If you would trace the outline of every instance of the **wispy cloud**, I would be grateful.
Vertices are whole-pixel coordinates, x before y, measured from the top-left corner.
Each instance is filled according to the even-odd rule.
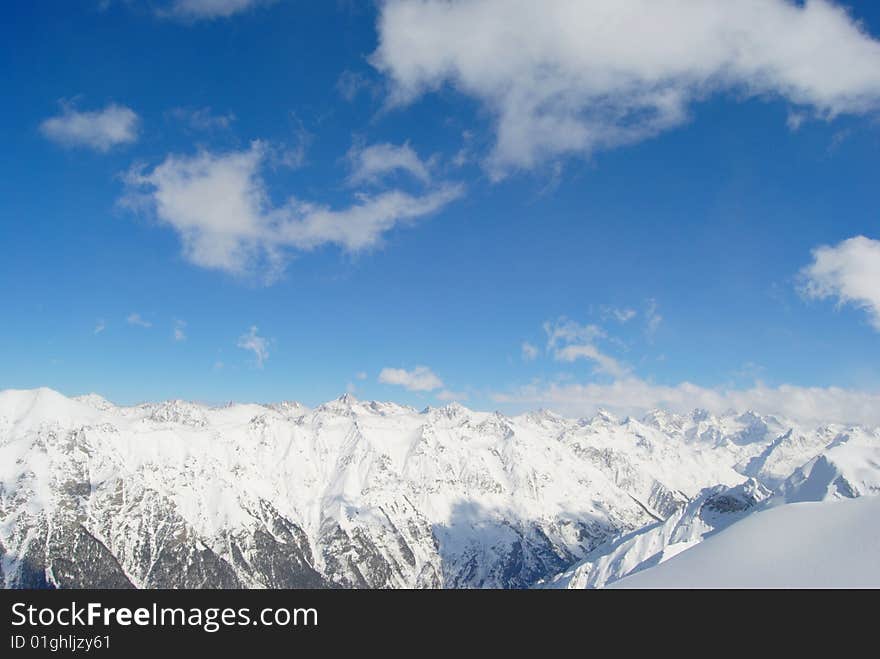
[[[98,319],[94,328],[93,333],[96,335],[102,332],[106,329],[106,322],[102,319]]]
[[[211,108],[207,107],[203,108],[190,108],[178,107],[169,111],[167,116],[183,124],[193,130],[205,132],[228,129],[236,119],[236,115],[232,113],[220,114],[214,113]]]
[[[428,166],[408,143],[399,146],[387,143],[352,147],[347,156],[351,169],[349,182],[354,185],[379,182],[383,177],[396,172],[405,172],[423,183],[428,183],[431,177]]]
[[[142,318],[142,317],[139,313],[133,312],[126,317],[126,321],[129,325],[136,326],[144,328],[148,328],[152,327],[152,323]]]
[[[173,339],[177,342],[181,342],[186,340],[187,336],[185,330],[187,323],[181,320],[175,320],[173,330]]]
[[[587,344],[581,345],[573,344],[562,347],[556,350],[554,354],[556,360],[566,362],[573,362],[581,359],[585,359],[594,362],[595,366],[594,371],[598,373],[606,374],[615,377],[623,377],[631,370],[614,358],[602,352],[594,345]]]
[[[354,101],[357,96],[363,91],[375,91],[375,86],[368,77],[361,73],[344,70],[337,80],[336,88],[341,97],[349,102]]]
[[[629,368],[610,355],[606,354],[596,346],[596,342],[607,337],[606,332],[599,326],[592,324],[582,325],[568,318],[562,317],[553,322],[544,322],[544,329],[547,336],[547,349],[552,353],[555,360],[563,362],[574,362],[583,358],[594,363],[594,372],[615,377],[621,377],[629,373]]]
[[[605,330],[594,324],[586,324],[582,325],[566,317],[560,317],[558,320],[545,322],[543,326],[547,337],[547,349],[553,349],[561,345],[573,343],[591,343],[606,336]]]
[[[432,391],[442,388],[444,384],[442,380],[429,368],[425,366],[417,366],[409,371],[404,369],[392,368],[384,368],[380,373],[378,379],[380,383],[401,386],[411,391]]]
[[[135,112],[127,107],[115,104],[111,104],[100,110],[88,111],[79,111],[69,104],[63,103],[61,115],[46,119],[40,125],[41,132],[47,139],[67,147],[85,147],[101,152],[106,152],[116,146],[135,142],[138,138],[139,118]]]
[[[528,409],[547,407],[568,416],[588,416],[603,408],[624,415],[639,415],[651,409],[660,408],[685,414],[697,408],[716,413],[723,413],[731,409],[741,411],[752,410],[767,414],[776,414],[806,423],[824,423],[830,421],[842,423],[880,424],[880,394],[832,387],[802,387],[790,385],[770,387],[760,383],[742,389],[708,388],[685,382],[675,385],[660,385],[635,377],[627,377],[608,384],[592,383],[534,383],[508,392],[492,394],[493,401]]]
[[[797,132],[806,120],[808,118],[803,112],[791,111],[787,114],[786,124],[790,131]]]
[[[237,347],[252,352],[254,356],[256,367],[262,369],[269,356],[269,342],[266,338],[259,336],[257,326],[251,326],[248,332],[240,336],[237,343]]]
[[[805,297],[815,299],[836,298],[839,304],[850,304],[864,310],[867,314],[874,329],[880,331],[880,242],[863,236],[856,236],[833,246],[821,246],[813,250],[813,262],[804,268],[801,273],[803,283],[801,291]]]
[[[654,299],[652,298],[646,301],[645,320],[645,331],[650,341],[653,339],[663,320],[662,316],[659,312],[659,303]]]
[[[521,346],[521,353],[523,361],[533,361],[538,357],[539,353],[539,349],[531,343],[527,342],[523,342]]]
[[[170,1],[158,7],[156,11],[157,15],[167,18],[173,18],[183,20],[207,20],[225,18],[254,9],[262,5],[271,4],[277,0],[168,0]]]
[[[436,394],[436,399],[443,401],[457,401],[455,402],[466,401],[468,398],[468,394],[464,392],[456,392],[448,390],[444,390]]]
[[[637,313],[634,309],[628,308],[621,308],[610,306],[603,306],[601,309],[602,319],[612,319],[622,324],[626,323],[636,317]]]

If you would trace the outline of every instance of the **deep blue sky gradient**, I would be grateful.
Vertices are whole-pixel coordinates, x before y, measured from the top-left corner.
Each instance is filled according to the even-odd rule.
[[[0,110],[3,157],[0,161],[0,388],[50,386],[70,395],[94,391],[121,402],[177,397],[212,401],[299,399],[311,405],[337,396],[353,383],[359,396],[436,404],[431,395],[407,392],[376,382],[380,368],[427,365],[478,409],[495,407],[489,395],[540,378],[593,379],[588,363],[561,364],[545,357],[525,363],[519,354],[522,341],[544,346],[543,322],[562,316],[602,324],[621,342],[606,347],[644,378],[659,383],[694,382],[704,386],[749,385],[757,374],[766,383],[880,389],[878,337],[861,311],[800,298],[796,273],[810,261],[810,249],[861,234],[877,239],[880,126],[872,117],[806,122],[796,133],[786,128],[786,102],[719,96],[694,106],[688,124],[639,144],[568,162],[559,177],[548,168],[491,183],[477,163],[447,175],[467,184],[467,195],[441,212],[388,234],[382,248],[351,257],[330,246],[297,256],[271,287],[196,267],[184,259],[174,232],[119,208],[122,175],[135,161],[155,165],[170,153],[243,148],[254,138],[294,147],[301,127],[310,134],[303,168],[273,170],[268,179],[273,195],[299,197],[341,207],[350,201],[344,156],[354,141],[410,143],[422,156],[455,154],[466,130],[473,131],[476,151],[490,147],[489,119],[471,101],[447,89],[399,110],[384,111],[380,77],[366,60],[376,46],[375,9],[367,3],[284,2],[230,19],[189,25],[156,19],[146,11],[115,4],[104,12],[88,2],[23,2],[7,5],[0,33],[0,65],[7,94]],[[84,110],[115,102],[132,107],[142,119],[140,141],[104,154],[60,147],[43,138],[38,124],[59,111],[58,99],[73,99]],[[193,132],[169,115],[174,107],[207,108],[237,116],[229,131]],[[235,342],[253,324],[270,340],[270,357],[261,370]],[[347,103],[337,91],[337,80],[345,70],[360,73],[376,86]],[[853,6],[871,34],[880,36],[880,5],[866,1]],[[601,306],[633,307],[641,315],[624,326],[602,319]],[[652,338],[645,332],[643,312],[652,298],[664,320]],[[134,311],[152,323],[152,328],[131,327],[124,319]],[[186,320],[186,342],[172,340],[174,319]],[[95,335],[97,319],[104,319],[107,329]]]

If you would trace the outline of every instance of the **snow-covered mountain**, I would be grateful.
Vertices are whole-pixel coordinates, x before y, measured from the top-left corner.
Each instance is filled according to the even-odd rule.
[[[734,487],[717,486],[705,489],[687,505],[671,515],[663,522],[648,526],[599,546],[582,561],[541,586],[555,588],[581,588],[602,587],[665,562],[753,513],[794,503],[809,502],[827,502],[880,494],[880,434],[855,427],[834,433],[834,439],[815,456],[799,467],[772,492],[754,478]],[[880,545],[876,554],[877,577],[880,578]],[[757,556],[762,552],[760,544],[750,550]],[[820,430],[820,436],[829,436],[828,428]],[[765,477],[765,482],[771,484],[778,479]],[[788,585],[808,585],[813,582],[807,581]],[[627,579],[628,583],[638,584],[644,581]],[[797,544],[793,536],[790,543]]]
[[[770,492],[753,478],[735,487],[718,486],[707,488],[690,503],[674,512],[665,520],[613,539],[597,548],[582,561],[542,586],[552,588],[597,588],[605,586],[627,576],[659,564],[694,546],[715,533],[748,515],[770,496]]]
[[[362,402],[347,395],[311,410],[292,402],[267,405],[235,404],[215,408],[179,400],[121,408],[94,394],[72,399],[47,389],[0,392],[0,576],[7,587],[59,586],[64,587],[526,587],[539,584],[595,587],[622,577],[659,554],[668,557],[776,497],[806,497],[831,477],[826,492],[869,494],[877,487],[878,430],[837,426],[806,428],[782,419],[750,413],[714,416],[700,410],[684,417],[655,410],[640,420],[600,413],[590,419],[565,419],[545,411],[514,416],[471,411],[457,404],[421,410],[392,403]]]

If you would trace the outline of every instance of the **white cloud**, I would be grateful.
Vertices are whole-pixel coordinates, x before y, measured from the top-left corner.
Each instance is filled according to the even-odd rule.
[[[647,301],[645,314],[646,322],[645,330],[648,336],[648,338],[652,340],[664,318],[658,313],[659,306],[656,300],[652,298]]]
[[[183,123],[190,128],[199,131],[208,131],[228,129],[237,118],[233,113],[221,114],[215,114],[209,107],[203,108],[187,108],[179,107],[170,110],[168,114],[172,118]]]
[[[129,325],[137,326],[145,328],[149,328],[152,327],[152,323],[143,319],[139,313],[133,312],[127,316],[126,321]]]
[[[630,369],[612,357],[603,353],[593,345],[587,344],[582,345],[572,344],[556,350],[554,354],[556,360],[566,362],[573,362],[579,359],[586,359],[595,362],[595,372],[609,375],[615,377],[621,377],[627,374]]]
[[[544,330],[548,337],[547,349],[553,352],[554,360],[565,362],[572,362],[582,359],[591,361],[595,364],[594,372],[609,375],[613,377],[621,377],[629,373],[629,368],[597,348],[594,342],[607,336],[603,329],[593,324],[581,325],[563,316],[554,322],[544,322]]]
[[[367,379],[368,376],[366,372],[362,371],[360,371],[355,374],[355,378],[362,381]]]
[[[809,298],[817,299],[836,298],[840,304],[851,304],[862,309],[868,314],[871,324],[876,330],[880,331],[880,241],[857,235],[834,246],[821,246],[813,250],[813,262],[801,271],[804,282],[802,292]]]
[[[628,308],[621,308],[604,306],[601,311],[603,319],[611,318],[622,324],[626,323],[638,314],[635,310]]]
[[[468,399],[468,395],[464,392],[456,392],[448,390],[444,390],[435,395],[437,399],[443,401],[465,401]]]
[[[565,317],[561,317],[554,322],[546,321],[543,326],[548,338],[547,349],[553,349],[562,344],[568,344],[577,342],[584,343],[591,343],[600,338],[604,338],[606,334],[602,328],[593,324],[581,325]]]
[[[786,120],[786,124],[790,131],[797,132],[807,118],[807,117],[803,112],[790,111]]]
[[[426,366],[417,366],[410,371],[403,369],[389,368],[385,368],[380,372],[378,380],[381,383],[401,386],[411,391],[432,391],[444,387],[443,381]]]
[[[253,9],[260,5],[270,4],[276,0],[172,0],[166,5],[156,11],[159,16],[190,20],[224,18]]]
[[[771,387],[758,383],[750,388],[738,389],[720,389],[706,388],[686,382],[673,386],[657,385],[635,377],[618,380],[610,384],[576,384],[538,383],[522,387],[513,392],[493,394],[495,402],[515,405],[527,409],[547,407],[561,414],[572,416],[588,416],[603,408],[623,415],[639,415],[650,409],[661,408],[685,414],[700,407],[716,414],[730,410],[745,411],[750,409],[764,414],[777,414],[806,423],[834,422],[873,425],[880,424],[880,394],[850,390],[834,387],[801,387],[790,385]]]
[[[463,167],[474,159],[474,155],[472,152],[474,133],[470,130],[464,130],[462,133],[462,145],[450,161],[453,167]]]
[[[266,151],[265,159],[272,168],[285,167],[292,169],[297,169],[304,166],[307,162],[307,152],[314,138],[313,134],[307,129],[305,123],[292,111],[289,116],[292,124],[292,140],[286,140],[282,143],[270,146],[263,144]]]
[[[63,104],[61,114],[44,120],[40,125],[40,130],[47,139],[67,147],[86,147],[105,153],[115,146],[136,142],[138,135],[138,130],[140,121],[138,115],[128,107],[111,104],[100,110],[79,112],[67,104]]]
[[[95,328],[94,333],[99,334],[108,328],[106,323],[105,323],[103,318],[99,318],[97,323],[95,323]]]
[[[237,274],[261,273],[269,282],[280,274],[288,257],[287,250],[307,251],[331,243],[351,253],[378,246],[386,232],[434,212],[458,198],[464,192],[460,185],[439,185],[419,196],[393,189],[374,194],[356,193],[353,204],[340,210],[291,198],[281,205],[273,205],[261,173],[271,152],[263,142],[254,142],[248,149],[223,153],[202,151],[193,156],[170,155],[152,170],[134,168],[126,174],[127,194],[119,201],[134,210],[152,212],[160,222],[173,228],[180,236],[185,257],[196,265]]]
[[[176,320],[174,324],[173,331],[173,337],[175,341],[180,342],[185,341],[187,337],[185,332],[186,322],[181,320]]]
[[[555,321],[543,323],[548,338],[547,350],[557,361],[570,363],[584,358],[595,364],[594,373],[608,376],[604,382],[576,382],[569,374],[560,374],[555,381],[538,380],[511,390],[490,394],[493,400],[524,410],[546,407],[566,416],[589,416],[602,407],[619,414],[638,416],[651,409],[658,408],[684,413],[700,408],[716,413],[752,410],[768,414],[777,414],[799,421],[813,423],[830,422],[880,425],[880,393],[845,389],[837,387],[767,386],[759,380],[764,368],[749,361],[733,375],[754,382],[749,386],[703,387],[689,382],[667,385],[657,384],[637,376],[629,366],[604,353],[596,344],[615,341],[602,328],[592,324],[580,324],[563,316]],[[805,293],[819,297],[835,295],[848,302],[880,289],[876,283],[872,288],[870,281],[880,282],[880,242],[858,237],[833,248],[820,248],[814,252],[817,262],[803,272],[808,276]],[[648,299],[645,316],[649,332],[661,322],[655,299]],[[872,312],[877,318],[878,298],[874,297]],[[838,249],[855,240],[855,249]]]
[[[255,358],[255,363],[258,368],[262,369],[265,361],[269,358],[269,341],[265,338],[258,335],[258,328],[255,326],[251,326],[248,332],[239,337],[236,347],[252,352]]]
[[[539,353],[539,349],[531,343],[527,342],[523,342],[521,346],[522,359],[525,361],[533,361],[538,357]]]
[[[448,83],[483,103],[495,118],[496,144],[487,164],[496,179],[514,169],[531,167],[560,156],[592,152],[642,140],[686,122],[691,104],[718,92],[732,91],[742,96],[777,96],[820,117],[875,111],[880,105],[880,46],[844,8],[827,0],[810,0],[802,4],[781,0],[591,0],[388,0],[383,3],[378,26],[379,44],[371,62],[391,80],[391,103],[407,103]]]
[[[373,85],[367,77],[361,73],[345,70],[339,77],[336,84],[336,88],[339,93],[346,101],[351,102],[356,98],[361,91],[373,89]]]
[[[351,184],[375,183],[381,180],[384,176],[396,172],[406,172],[423,183],[428,183],[431,177],[428,166],[419,157],[413,148],[407,143],[401,146],[387,143],[364,146],[354,146],[347,155],[352,170],[349,180]]]

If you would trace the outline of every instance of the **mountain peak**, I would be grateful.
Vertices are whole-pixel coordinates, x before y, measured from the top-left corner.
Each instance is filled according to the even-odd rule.
[[[426,415],[431,415],[443,417],[449,419],[454,419],[458,417],[467,415],[470,411],[470,410],[454,400],[441,407],[427,406],[422,410],[421,414]]]
[[[106,411],[115,408],[116,406],[105,398],[95,393],[87,394],[73,397],[72,400],[82,403],[101,411]]]
[[[351,413],[353,407],[355,407],[359,402],[357,398],[350,393],[345,393],[330,401],[323,403],[317,407],[317,411],[328,412],[343,411]]]
[[[598,408],[593,416],[590,420],[591,423],[596,422],[611,425],[617,425],[619,421],[616,416],[604,408]]]

